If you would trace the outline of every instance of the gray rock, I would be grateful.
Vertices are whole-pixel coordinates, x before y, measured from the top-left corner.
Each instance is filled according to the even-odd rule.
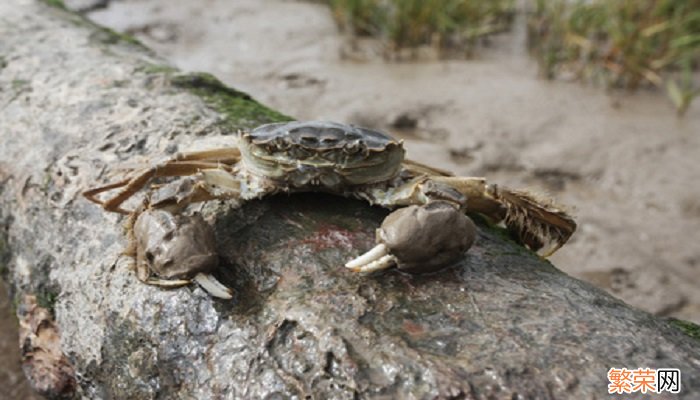
[[[181,75],[130,38],[102,29],[63,9],[38,2],[9,0],[0,2],[0,262],[16,300],[28,294],[52,312],[61,335],[60,346],[76,373],[75,397],[147,399],[157,398],[408,398],[606,398],[608,368],[678,368],[682,371],[683,398],[694,398],[700,390],[700,342],[668,322],[632,308],[589,285],[570,277],[481,223],[475,245],[457,265],[437,273],[415,276],[392,271],[366,277],[347,272],[341,264],[373,245],[374,232],[387,212],[359,202],[320,194],[278,196],[231,211],[224,204],[207,206],[207,214],[214,223],[223,264],[218,277],[236,290],[233,302],[215,300],[196,286],[167,291],[141,284],[119,259],[125,243],[119,216],[105,213],[78,194],[96,182],[104,182],[120,163],[144,161],[195,146],[202,141],[224,140],[237,129],[287,118],[258,104],[247,95],[225,87],[208,75]]]

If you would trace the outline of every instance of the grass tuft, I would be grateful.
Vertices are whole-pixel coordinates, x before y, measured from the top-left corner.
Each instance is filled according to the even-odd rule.
[[[530,47],[538,61],[543,75],[551,79],[566,75],[572,76],[576,79],[601,83],[607,87],[634,89],[645,86],[664,88],[680,114],[684,113],[694,98],[700,95],[697,79],[697,69],[700,62],[700,0],[591,0],[587,1],[555,0],[536,0],[535,10],[528,23]]]
[[[396,54],[403,49],[424,46],[433,46],[442,51],[463,52],[467,55],[471,54],[478,40],[490,34],[504,31],[510,28],[514,11],[514,0],[429,0],[327,0],[332,10],[334,17],[341,29],[357,36],[368,36],[377,38],[383,41],[390,53]]]

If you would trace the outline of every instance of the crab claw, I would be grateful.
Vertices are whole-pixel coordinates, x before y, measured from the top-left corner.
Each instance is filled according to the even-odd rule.
[[[373,272],[378,270],[385,269],[397,264],[397,260],[393,255],[389,254],[389,250],[385,244],[381,243],[372,249],[360,256],[352,260],[345,264],[345,267],[357,272]]]
[[[419,273],[436,271],[453,263],[473,244],[476,234],[476,229],[472,221],[450,202],[444,201],[434,201],[421,206],[412,206],[399,209],[388,215],[377,232],[377,246],[360,256],[348,262],[345,266],[356,272],[371,272],[389,268],[395,265],[402,271],[413,273]]]
[[[212,296],[224,299],[231,299],[233,296],[232,290],[224,285],[215,278],[212,274],[206,273],[199,273],[192,279],[195,281],[207,292]]]
[[[200,284],[204,290],[213,296],[225,299],[232,299],[232,291],[220,282],[210,273],[219,266],[219,257],[216,251],[215,235],[212,227],[198,214],[191,215],[173,214],[167,211],[158,209],[148,209],[133,217],[135,221],[129,229],[136,258],[137,275],[144,283],[166,288],[173,288],[187,285],[193,280]]]

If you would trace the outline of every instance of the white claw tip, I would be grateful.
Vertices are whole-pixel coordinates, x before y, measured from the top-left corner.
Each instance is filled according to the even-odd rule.
[[[209,274],[202,273],[198,273],[193,279],[206,291],[211,295],[218,298],[227,299],[231,299],[233,296],[232,290],[224,285],[216,279],[213,275]]]
[[[351,269],[355,272],[365,273],[369,273],[381,270],[390,268],[396,264],[396,260],[394,256],[389,254],[367,264]]]
[[[380,243],[370,250],[345,264],[345,267],[354,270],[364,265],[368,264],[381,258],[385,256],[389,253],[387,247],[383,244]]]
[[[379,244],[362,255],[352,260],[345,264],[345,267],[350,269],[355,272],[368,273],[388,268],[396,264],[396,258],[390,254],[388,248],[383,244]]]

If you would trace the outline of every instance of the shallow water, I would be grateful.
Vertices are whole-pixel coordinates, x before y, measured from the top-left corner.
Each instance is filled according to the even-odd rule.
[[[181,69],[192,71],[207,71],[278,110],[299,119],[325,119],[355,123],[388,130],[405,140],[409,157],[464,175],[483,175],[493,182],[550,194],[571,208],[581,226],[570,242],[550,259],[569,274],[595,283],[633,305],[660,315],[668,315],[700,322],[700,251],[697,245],[700,227],[700,168],[695,164],[700,146],[700,108],[696,102],[683,119],[676,118],[673,107],[662,93],[650,92],[606,94],[602,89],[564,82],[550,82],[537,78],[537,66],[524,50],[524,25],[521,17],[513,33],[498,37],[473,60],[429,61],[389,64],[376,56],[377,46],[365,43],[355,47],[338,32],[327,7],[313,2],[273,0],[211,0],[203,2],[153,0],[113,1],[108,8],[88,14],[97,22],[132,34]]]

